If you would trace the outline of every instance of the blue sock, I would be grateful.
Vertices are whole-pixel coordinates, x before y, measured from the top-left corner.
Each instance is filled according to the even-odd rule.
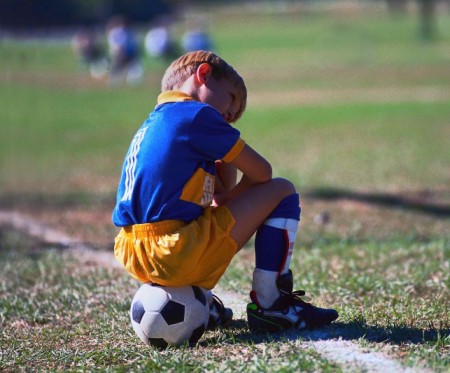
[[[293,242],[297,231],[301,211],[300,206],[299,195],[295,193],[283,199],[262,225],[257,229],[255,240],[255,246],[256,268],[269,271],[282,273],[286,263],[289,267],[290,257],[292,253]]]

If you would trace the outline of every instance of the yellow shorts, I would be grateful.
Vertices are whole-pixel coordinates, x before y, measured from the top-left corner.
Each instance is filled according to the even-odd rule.
[[[116,237],[114,251],[116,258],[133,277],[143,282],[151,282],[166,286],[179,286],[194,285],[209,289],[214,287],[229,265],[238,248],[237,244],[229,234],[236,221],[230,211],[225,205],[217,208],[207,207],[198,219],[187,224],[176,220],[168,220],[154,223],[134,225],[122,228]]]

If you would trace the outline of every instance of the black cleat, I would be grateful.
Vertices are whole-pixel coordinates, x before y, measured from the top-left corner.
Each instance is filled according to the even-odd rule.
[[[280,293],[279,297],[270,308],[263,308],[259,305],[256,294],[253,290],[250,294],[252,302],[247,305],[247,314],[250,331],[259,332],[275,332],[293,328],[299,330],[306,329],[319,328],[329,324],[338,318],[338,312],[333,309],[320,308],[303,301],[300,297],[306,294],[303,290],[293,291],[293,282],[292,273],[289,269],[289,272],[278,277],[277,284]]]
[[[252,332],[277,332],[288,329],[294,328],[298,330],[306,329],[319,328],[329,324],[338,318],[338,312],[333,309],[325,309],[314,306],[300,299],[300,296],[305,295],[304,291],[295,291],[289,294],[283,295],[269,308],[265,309],[257,304],[256,299],[247,305],[247,314],[249,327]]]

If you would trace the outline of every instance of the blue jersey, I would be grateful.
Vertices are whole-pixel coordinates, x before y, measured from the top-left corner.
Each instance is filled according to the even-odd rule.
[[[211,204],[214,192],[215,160],[232,161],[240,152],[246,143],[240,138],[240,132],[225,121],[217,110],[208,105],[194,100],[189,95],[175,91],[160,93],[157,106],[140,128],[133,139],[125,159],[117,195],[117,202],[112,216],[114,224],[121,227],[137,224],[150,223],[165,220],[181,220],[187,223],[197,218],[203,213],[203,209]]]

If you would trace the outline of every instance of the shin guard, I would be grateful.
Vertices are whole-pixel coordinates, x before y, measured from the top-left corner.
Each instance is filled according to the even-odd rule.
[[[298,228],[300,217],[299,197],[297,193],[285,198],[270,215],[256,233],[255,242],[256,267],[253,274],[252,297],[256,299],[265,308],[269,307],[280,295],[277,284],[277,280],[279,276],[288,274],[295,240]]]

